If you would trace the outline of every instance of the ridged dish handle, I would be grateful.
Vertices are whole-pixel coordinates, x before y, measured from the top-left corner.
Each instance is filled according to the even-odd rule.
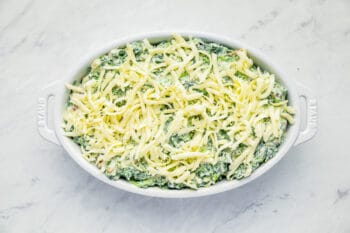
[[[306,102],[306,126],[304,130],[300,132],[300,133],[294,145],[296,146],[309,140],[315,135],[317,131],[318,111],[317,104],[317,100],[316,98],[308,88],[300,84],[298,84],[299,96],[301,98],[305,98]]]
[[[49,128],[48,123],[48,118],[49,114],[54,114],[51,112],[49,113],[48,103],[50,98],[51,97],[55,98],[55,92],[58,82],[56,82],[49,85],[42,90],[38,99],[37,108],[37,124],[38,130],[41,136],[45,139],[58,145],[60,145],[54,130]],[[52,100],[55,101],[55,99]]]

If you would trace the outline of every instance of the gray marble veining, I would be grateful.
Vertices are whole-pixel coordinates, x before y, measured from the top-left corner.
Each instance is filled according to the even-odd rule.
[[[158,0],[142,1],[131,0],[127,1],[79,1],[2,0],[0,4],[0,144],[0,233],[29,232],[106,232],[211,232],[215,233],[234,232],[250,233],[257,232],[288,232],[350,233],[350,153],[348,149],[350,125],[349,101],[350,97],[350,4],[349,0],[227,1],[162,1]],[[239,189],[208,197],[175,200],[145,197],[118,190],[103,184],[89,175],[74,163],[61,147],[49,143],[40,138],[36,129],[36,100],[41,88],[54,81],[64,77],[86,53],[112,40],[131,34],[150,31],[174,29],[205,31],[223,34],[236,38],[259,49],[278,63],[291,78],[313,89],[319,100],[319,132],[313,140],[292,149],[284,159],[270,171],[255,181]]]

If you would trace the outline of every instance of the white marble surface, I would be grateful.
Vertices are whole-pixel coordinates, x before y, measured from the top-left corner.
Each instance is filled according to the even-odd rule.
[[[0,158],[0,232],[8,233],[45,232],[178,232],[239,232],[243,233],[286,232],[350,233],[350,154],[349,150],[350,112],[350,0],[329,0],[209,1],[137,1],[133,0],[123,1],[80,1],[0,0]],[[319,105],[319,133],[313,140],[290,151],[281,162],[261,178],[239,189],[214,196],[182,200],[150,198],[124,192],[105,185],[92,177],[75,164],[62,148],[45,141],[38,135],[36,127],[36,99],[40,88],[58,79],[63,79],[66,71],[88,52],[108,41],[134,33],[165,29],[199,30],[227,34],[260,49],[278,63],[295,80],[312,88],[318,97]]]

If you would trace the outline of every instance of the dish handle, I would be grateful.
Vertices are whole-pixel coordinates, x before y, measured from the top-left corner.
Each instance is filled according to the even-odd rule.
[[[302,130],[299,134],[295,143],[294,144],[295,146],[305,142],[309,140],[314,137],[317,131],[318,126],[318,113],[317,100],[316,98],[308,88],[300,84],[297,84],[298,89],[299,93],[299,98],[304,98],[306,101],[306,124],[305,129]]]
[[[59,141],[56,136],[55,131],[48,126],[48,119],[49,115],[53,116],[54,112],[49,112],[48,104],[49,106],[49,99],[53,97],[53,102],[56,94],[56,92],[55,92],[58,82],[54,82],[43,89],[38,98],[37,107],[37,125],[39,133],[43,138],[49,141],[58,145],[60,145]]]

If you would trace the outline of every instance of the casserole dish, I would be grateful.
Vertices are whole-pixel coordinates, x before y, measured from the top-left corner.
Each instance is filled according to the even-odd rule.
[[[167,190],[156,188],[141,189],[123,180],[114,181],[109,179],[97,168],[84,159],[79,148],[70,138],[66,137],[62,128],[62,116],[69,92],[64,86],[64,83],[70,83],[83,76],[92,60],[98,56],[105,53],[114,48],[123,46],[129,42],[140,40],[147,38],[151,43],[155,43],[168,40],[172,37],[172,33],[164,32],[160,33],[152,33],[124,39],[111,44],[97,51],[86,58],[72,73],[68,75],[66,80],[52,84],[43,90],[42,95],[38,100],[38,126],[40,134],[45,138],[57,144],[61,144],[68,153],[78,164],[95,177],[115,187],[136,193],[152,196],[167,197],[176,197],[181,198],[207,195],[217,193],[238,187],[258,177],[268,170],[282,158],[291,147],[312,138],[316,132],[317,128],[317,104],[316,99],[307,88],[295,84],[283,74],[270,62],[255,50],[236,41],[214,35],[201,33],[177,33],[183,36],[192,36],[200,38],[206,41],[214,42],[232,48],[244,48],[248,50],[250,56],[254,61],[258,65],[264,69],[275,74],[279,82],[283,84],[288,90],[288,99],[290,104],[295,110],[295,123],[288,128],[286,137],[275,156],[250,176],[242,180],[224,181],[207,188],[201,188],[198,190]],[[307,105],[307,119],[306,128],[301,131],[301,118],[300,97],[305,98]],[[53,97],[54,110],[50,113],[47,107],[49,98]],[[54,119],[54,125],[53,129],[48,128],[47,120],[49,115]]]

